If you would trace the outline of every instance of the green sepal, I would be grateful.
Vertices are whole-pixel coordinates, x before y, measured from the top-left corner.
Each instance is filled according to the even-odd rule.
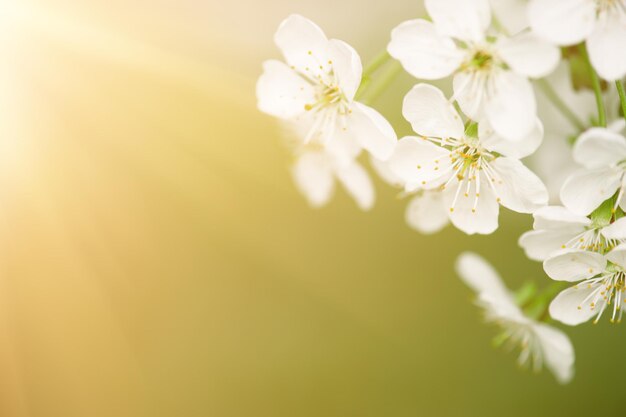
[[[466,127],[465,130],[465,136],[469,138],[478,138],[478,123],[474,122],[469,122]]]
[[[591,218],[593,227],[603,227],[609,225],[615,213],[614,211],[615,203],[617,195],[614,196],[606,200],[595,210],[591,213],[590,218]]]
[[[514,293],[516,304],[521,307],[528,305],[532,299],[537,293],[537,285],[533,282],[527,282]]]
[[[495,349],[500,347],[508,340],[510,336],[508,332],[504,331],[503,331],[492,339],[492,345]]]

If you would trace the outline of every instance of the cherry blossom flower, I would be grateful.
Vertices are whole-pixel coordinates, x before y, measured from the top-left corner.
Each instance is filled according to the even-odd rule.
[[[594,221],[584,216],[578,215],[561,206],[545,206],[533,213],[534,219],[533,231],[526,232],[519,238],[519,243],[524,249],[528,257],[533,260],[542,261],[546,259],[551,255],[563,249],[576,249],[602,252],[617,245],[626,238],[626,218],[622,218],[612,223],[598,219]]]
[[[626,183],[626,138],[618,132],[624,129],[624,121],[620,120],[608,128],[601,128],[595,127],[587,130],[578,138],[573,149],[574,160],[585,168],[575,172],[564,183],[560,193],[561,201],[571,211],[580,215],[588,215],[602,203],[619,191],[616,205],[626,209],[626,200],[624,196],[624,187]]]
[[[499,204],[521,213],[531,213],[546,204],[548,199],[547,191],[540,179],[518,160],[532,153],[541,143],[543,131],[540,121],[535,120],[535,128],[527,138],[518,142],[507,141],[498,136],[486,121],[479,123],[475,132],[466,132],[461,117],[439,89],[426,84],[418,84],[404,97],[403,114],[420,137],[409,136],[400,140],[389,162],[391,169],[404,182],[407,193],[420,189],[441,191],[451,222],[458,228],[468,234],[489,234],[496,230],[498,225]]]
[[[497,324],[503,329],[506,340],[512,345],[519,345],[521,350],[518,361],[521,366],[532,364],[534,370],[540,370],[544,364],[555,376],[560,383],[567,383],[572,379],[574,371],[573,367],[575,358],[573,347],[567,335],[558,329],[528,317],[515,302],[514,297],[504,285],[498,273],[482,258],[475,254],[467,252],[460,255],[456,264],[457,272],[465,283],[476,292],[477,296],[476,304],[484,309],[486,321]]]
[[[581,282],[561,292],[552,302],[549,309],[551,316],[555,319],[569,325],[577,325],[585,322],[594,317],[597,323],[605,311],[609,312],[612,322],[621,320],[624,308],[625,298],[623,294],[626,288],[626,244],[622,243],[604,255],[596,252],[592,252],[579,249],[565,249],[544,261],[544,269],[550,278],[560,281]]]
[[[356,101],[355,96],[361,82],[362,72],[362,64],[356,51],[343,41],[333,39],[328,40],[322,30],[310,20],[298,15],[292,15],[282,22],[275,35],[275,42],[282,52],[287,63],[271,60],[264,62],[264,72],[258,81],[256,90],[259,110],[284,120],[295,121],[305,120],[310,125],[304,141],[318,140],[323,143],[329,143],[347,135],[354,137],[362,147],[380,159],[387,159],[394,148],[397,138],[393,129],[384,117],[374,109]]]
[[[536,103],[533,88],[528,78],[539,78],[547,75],[558,65],[559,53],[557,48],[526,31],[510,38],[500,33],[490,33],[491,12],[488,0],[425,0],[425,6],[433,22],[419,19],[404,22],[393,30],[388,50],[391,55],[400,61],[407,72],[420,79],[435,80],[453,75],[454,96],[464,113],[474,120],[480,119],[487,120],[500,137],[514,141],[525,139],[536,127]]]
[[[587,46],[590,61],[600,76],[607,80],[616,80],[626,76],[626,55],[622,51],[626,41],[626,0],[531,0],[529,4],[528,16],[533,32],[545,39],[558,45],[565,46],[572,45],[585,41]]]

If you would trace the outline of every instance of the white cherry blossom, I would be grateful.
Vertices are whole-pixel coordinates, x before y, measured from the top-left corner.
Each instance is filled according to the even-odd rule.
[[[595,127],[587,130],[578,138],[573,149],[573,156],[575,161],[584,167],[571,175],[564,183],[560,193],[561,202],[571,211],[580,215],[588,215],[602,203],[619,191],[616,204],[625,209],[624,188],[626,184],[626,137],[618,132],[624,129],[624,123],[622,119],[608,128],[601,128]]]
[[[567,335],[560,330],[526,316],[516,303],[513,296],[504,285],[500,277],[493,267],[478,255],[466,252],[460,255],[456,264],[457,271],[461,278],[477,295],[476,303],[485,310],[486,321],[497,324],[501,327],[508,342],[513,345],[519,345],[521,350],[518,360],[520,365],[532,365],[535,370],[539,370],[544,365],[552,372],[560,383],[567,383],[573,378],[575,357],[573,347]]]
[[[362,64],[356,51],[343,41],[333,39],[328,40],[322,30],[310,20],[298,15],[292,15],[282,22],[275,35],[275,42],[284,55],[286,63],[275,60],[266,61],[263,66],[264,72],[258,81],[256,90],[259,110],[284,120],[295,121],[308,118],[311,122],[304,141],[318,140],[326,144],[339,139],[337,133],[342,132],[355,138],[361,147],[383,160],[389,157],[395,145],[397,138],[393,129],[384,117],[374,109],[356,101],[355,96],[361,83],[362,71]]]
[[[500,205],[521,213],[531,213],[546,204],[548,199],[547,191],[541,180],[518,160],[534,152],[541,142],[543,132],[540,121],[535,120],[535,128],[527,138],[518,142],[507,141],[498,136],[487,122],[480,122],[475,136],[466,134],[461,117],[439,89],[426,84],[418,84],[404,97],[403,114],[419,137],[409,136],[400,140],[389,162],[389,166],[403,182],[408,193],[420,189],[441,191],[443,200],[447,207],[450,220],[458,228],[468,234],[489,234],[497,229]]]
[[[555,319],[569,325],[577,325],[585,322],[595,317],[594,322],[598,322],[606,310],[612,322],[620,321],[625,307],[625,296],[624,298],[626,271],[626,244],[622,243],[613,249],[605,255],[595,252],[586,251],[579,249],[565,249],[544,261],[544,271],[554,280],[580,283],[561,292],[552,302],[549,309],[551,316]]]
[[[564,46],[573,45],[585,40],[587,47],[590,61],[600,76],[607,80],[614,80],[622,78],[626,73],[626,54],[622,53],[626,41],[626,0],[531,0],[528,13],[529,21],[534,33],[555,44]]]
[[[548,75],[558,64],[560,50],[529,32],[523,32],[511,37],[498,33],[490,33],[491,12],[488,0],[426,0],[425,5],[432,22],[421,19],[406,21],[393,30],[388,50],[391,55],[400,61],[407,72],[420,79],[435,80],[453,75],[454,96],[465,114],[474,119],[485,119],[502,138],[514,141],[522,140],[531,134],[536,125],[536,103],[533,88],[528,78],[538,78]]]
[[[519,242],[529,258],[538,261],[543,261],[553,254],[563,249],[577,249],[601,252],[618,245],[622,240],[626,239],[626,218],[621,218],[613,223],[605,222],[598,220],[594,221],[584,216],[578,215],[561,206],[547,206],[539,209],[533,214],[534,220],[533,231],[526,232],[520,237]]]

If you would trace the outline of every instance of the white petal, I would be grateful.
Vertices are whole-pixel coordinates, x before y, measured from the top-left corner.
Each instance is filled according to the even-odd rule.
[[[453,99],[457,101],[463,113],[471,119],[475,121],[484,119],[483,115],[485,108],[485,97],[487,77],[480,72],[470,71],[459,71],[453,77]]]
[[[560,57],[560,52],[558,48],[539,38],[531,33],[527,32],[511,38],[507,38],[497,43],[497,49],[500,56],[512,70],[522,75],[533,78],[540,78],[546,76],[552,72],[558,64]]]
[[[619,187],[622,174],[620,169],[608,169],[588,170],[577,171],[568,178],[563,185],[560,192],[560,198],[564,205],[571,211],[577,214],[585,216],[589,214],[615,193]]]
[[[613,249],[608,253],[606,254],[606,258],[613,263],[618,265],[624,269],[626,269],[626,243],[621,243]]]
[[[392,30],[390,42],[387,49],[390,55],[400,61],[405,70],[416,78],[426,79],[430,80],[443,78],[449,75],[460,66],[465,54],[457,48],[452,39],[438,34],[433,24],[424,20],[418,19],[404,22]]]
[[[596,128],[587,129],[578,139],[573,149],[573,155],[576,162],[590,169],[599,168],[620,162],[626,159],[626,139],[625,137],[606,128]]]
[[[362,210],[367,210],[371,209],[374,203],[375,197],[374,187],[370,178],[365,169],[355,162],[337,171],[336,174],[338,179]]]
[[[355,102],[351,113],[347,119],[347,131],[354,136],[364,149],[380,160],[387,160],[391,155],[397,142],[397,137],[393,128],[385,118],[376,110],[361,103]]]
[[[418,183],[431,181],[439,177],[446,171],[450,164],[450,152],[444,148],[436,145],[424,139],[413,137],[405,137],[399,141],[389,161],[389,165],[393,172],[406,183]],[[444,168],[439,168],[440,164]]]
[[[479,137],[482,144],[486,149],[497,152],[505,156],[517,159],[524,158],[534,153],[542,143],[544,134],[543,126],[538,117],[535,124],[535,128],[531,130],[527,137],[517,141],[513,141],[505,139],[498,135],[486,120],[479,123]]]
[[[387,161],[381,161],[372,156],[370,156],[371,165],[374,170],[383,181],[390,185],[394,187],[400,187],[404,186],[404,181],[391,169],[389,160]]]
[[[423,193],[412,198],[407,207],[405,213],[405,217],[406,221],[410,227],[424,234],[430,234],[438,232],[448,224],[448,216],[447,209],[444,204],[441,192],[435,191],[424,191]]]
[[[564,249],[549,257],[543,262],[544,270],[549,277],[555,280],[574,282],[590,278],[603,272],[606,266],[606,260],[604,256],[598,253],[586,251],[578,249]]]
[[[587,45],[590,61],[601,78],[611,81],[623,78],[626,74],[626,55],[623,51],[624,45],[626,45],[626,14],[624,11],[624,4],[614,6],[622,8],[621,14],[615,11],[610,14],[606,13],[604,17],[599,20],[593,32],[587,40]]]
[[[531,213],[548,203],[548,193],[546,188],[542,181],[531,171],[518,160],[506,157],[499,157],[489,165],[495,173],[492,177],[495,181],[492,182],[502,205],[510,209],[520,213]]]
[[[296,14],[290,16],[282,22],[274,36],[274,40],[276,44],[282,52],[288,64],[292,66],[302,73],[306,74],[314,78],[321,74],[325,75],[329,72],[328,61],[330,60],[328,40],[322,30],[314,23],[308,19]],[[320,69],[320,65],[324,68]]]
[[[595,26],[596,5],[594,0],[531,0],[528,11],[530,24],[533,31],[538,35],[550,41],[559,45],[573,45],[587,38]]]
[[[515,304],[509,291],[504,285],[499,275],[495,269],[479,255],[471,252],[463,252],[457,259],[455,269],[462,280],[480,296],[485,296],[497,299],[500,298],[514,305]]]
[[[620,133],[626,129],[626,121],[622,118],[620,118],[616,120],[610,123],[609,122],[608,129],[613,132]]]
[[[622,217],[613,223],[606,227],[605,227],[600,231],[603,236],[608,239],[621,240],[626,240],[626,217]]]
[[[459,185],[459,181],[455,180],[443,192],[444,199],[450,220],[458,229],[468,234],[489,234],[494,232],[498,226],[499,205],[494,194],[486,183],[482,183],[479,197],[476,196],[476,181],[472,181],[468,190],[466,181]],[[476,203],[476,208],[474,212],[474,203]]]
[[[555,376],[558,381],[563,384],[570,382],[574,373],[574,366],[575,357],[573,345],[565,333],[560,330],[542,323],[536,323],[533,327],[535,333],[538,337],[538,340],[542,350],[546,366]]]
[[[287,119],[297,116],[305,112],[305,105],[315,101],[315,92],[312,86],[303,78],[282,62],[274,60],[270,60],[263,63],[264,71],[257,83],[256,88],[256,92],[259,110],[276,117]]]
[[[527,0],[490,0],[493,14],[497,17],[498,21],[502,24],[508,33],[515,34],[529,27],[527,16]]]
[[[340,126],[336,126],[334,136],[333,134],[333,139],[323,144],[323,148],[333,159],[336,166],[341,167],[351,164],[358,156],[362,150],[361,146],[355,137],[348,132],[343,131]]]
[[[485,114],[495,131],[503,138],[514,141],[521,140],[528,136],[536,126],[536,102],[532,86],[527,79],[507,70],[501,70],[493,75],[492,95],[487,98],[485,105]]]
[[[463,122],[454,107],[439,89],[431,85],[425,84],[418,84],[413,87],[405,97],[403,103],[403,115],[411,124],[414,131],[422,136],[444,138],[462,138],[464,131],[464,127]]]
[[[559,206],[546,206],[539,209],[533,213],[534,221],[533,226],[535,230],[548,229],[557,230],[568,230],[575,234],[577,234],[584,231],[585,227],[591,225],[591,220],[587,217],[576,214],[572,212],[565,207]]]
[[[333,39],[329,41],[329,50],[330,62],[332,62],[333,73],[337,78],[337,82],[340,89],[343,94],[348,101],[352,101],[361,83],[362,73],[362,64],[358,53],[348,44],[339,40]]]
[[[332,166],[327,156],[322,152],[307,152],[298,159],[295,164],[292,171],[295,183],[300,191],[307,199],[310,204],[314,207],[319,207],[325,205],[330,199],[334,191],[334,180]]]
[[[591,301],[587,300],[591,293],[597,290],[599,286],[603,286],[603,283],[596,283],[589,286],[583,282],[577,286],[566,289],[556,296],[549,306],[549,311],[552,318],[568,325],[574,326],[586,322],[596,315],[604,306],[604,300],[600,297],[593,308],[589,305]]]
[[[564,244],[566,243],[576,236],[576,233],[572,233],[571,231],[547,230],[536,230],[524,233],[520,238],[518,242],[520,246],[524,249],[528,258],[538,261],[543,261],[556,252],[562,249]]]
[[[431,17],[439,32],[444,35],[453,37],[461,40],[478,42],[483,40],[487,29],[491,21],[491,13],[490,6],[487,0],[425,0],[424,4],[429,15]]]

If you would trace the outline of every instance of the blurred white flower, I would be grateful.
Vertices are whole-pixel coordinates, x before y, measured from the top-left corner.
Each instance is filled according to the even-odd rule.
[[[532,365],[535,370],[540,370],[544,364],[555,376],[560,383],[567,383],[572,379],[574,371],[574,351],[571,342],[565,333],[560,330],[526,316],[516,303],[512,295],[504,285],[498,273],[482,258],[475,254],[466,252],[460,255],[456,264],[457,271],[463,281],[477,293],[477,304],[485,310],[486,321],[498,324],[503,329],[505,338],[513,345],[518,344],[522,350],[518,359],[519,365]]]
[[[623,310],[626,270],[626,244],[620,244],[605,255],[579,249],[565,249],[550,257],[544,261],[544,270],[553,280],[573,282],[582,281],[563,291],[552,301],[549,311],[553,318],[569,325],[577,325],[587,321],[595,316],[595,322],[599,321],[605,310],[609,310],[612,322],[621,320]]]
[[[548,189],[551,203],[560,204],[559,193],[564,181],[578,168],[572,157],[570,141],[572,137],[579,135],[581,129],[590,124],[597,111],[593,92],[589,90],[575,90],[573,84],[569,67],[566,62],[562,62],[553,73],[546,77],[545,82],[549,88],[553,91],[572,113],[573,116],[565,117],[561,109],[557,108],[548,96],[550,92],[539,88],[535,88],[537,100],[538,112],[544,126],[545,134],[541,147],[527,160],[528,165],[544,182]],[[577,118],[578,122],[572,122],[573,117]],[[618,109],[617,105],[608,107]],[[612,104],[611,100],[606,101]]]
[[[448,214],[448,210],[443,199],[442,193],[438,190],[425,190],[421,189],[410,193],[404,192],[404,194],[412,196],[405,210],[405,221],[411,228],[423,234],[433,234],[438,232],[449,224]],[[379,161],[371,157],[372,166],[379,176],[391,186],[404,188],[403,181],[393,171],[389,166],[389,161]]]
[[[580,215],[588,215],[603,202],[611,197],[619,190],[616,205],[626,209],[626,200],[624,196],[624,187],[626,183],[626,138],[618,132],[624,129],[624,121],[620,120],[608,128],[599,128],[595,127],[587,130],[579,137],[574,146],[573,151],[574,160],[585,168],[571,175],[564,183],[560,193],[561,202],[571,211]]]
[[[407,72],[418,78],[431,80],[444,78],[453,74],[454,97],[458,102],[464,113],[474,120],[487,120],[500,137],[514,141],[525,139],[535,129],[537,113],[534,92],[528,77],[539,78],[548,75],[558,64],[560,54],[557,48],[527,32],[512,37],[488,33],[491,20],[491,12],[488,0],[425,0],[425,6],[433,22],[419,19],[404,22],[393,30],[388,50],[390,54],[401,62]]]
[[[607,80],[614,80],[622,78],[626,73],[626,54],[622,53],[626,41],[626,0],[530,0],[528,13],[529,21],[534,33],[543,38],[558,45],[567,46],[586,41],[590,61],[600,76]]]
[[[541,144],[543,132],[540,121],[535,118],[535,128],[527,138],[518,142],[505,141],[493,131],[487,122],[481,122],[473,134],[466,134],[461,117],[439,89],[426,84],[418,84],[404,97],[403,114],[420,137],[406,137],[400,140],[389,162],[390,169],[403,181],[407,192],[423,189],[430,190],[441,190],[443,200],[447,207],[450,220],[458,228],[468,234],[490,234],[498,228],[499,204],[521,213],[531,213],[547,203],[547,191],[540,179],[518,160],[530,154]]]
[[[309,127],[308,123],[299,122],[283,122],[284,135],[296,158],[292,170],[292,175],[296,186],[312,207],[318,208],[328,204],[335,192],[337,182],[341,184],[361,210],[368,210],[373,207],[375,200],[375,190],[369,174],[358,162],[357,158],[361,152],[361,148],[354,138],[346,136],[339,140],[324,144],[316,142],[303,142]]]
[[[618,245],[622,240],[626,239],[626,218],[622,218],[611,224],[600,220],[593,221],[585,216],[578,215],[561,206],[547,206],[539,209],[533,214],[534,220],[533,231],[526,232],[519,238],[519,243],[530,259],[542,261],[562,249],[577,249],[601,252]]]
[[[345,42],[333,39],[328,40],[322,30],[310,20],[298,15],[292,15],[282,22],[275,35],[275,42],[282,52],[287,64],[276,60],[269,60],[264,63],[264,72],[258,81],[256,89],[259,109],[268,114],[286,120],[309,119],[309,129],[305,137],[305,143],[314,139],[326,144],[339,139],[338,132],[354,137],[362,147],[380,159],[387,159],[394,148],[397,138],[393,128],[382,115],[372,108],[353,100],[361,82],[362,66],[358,53]]]

